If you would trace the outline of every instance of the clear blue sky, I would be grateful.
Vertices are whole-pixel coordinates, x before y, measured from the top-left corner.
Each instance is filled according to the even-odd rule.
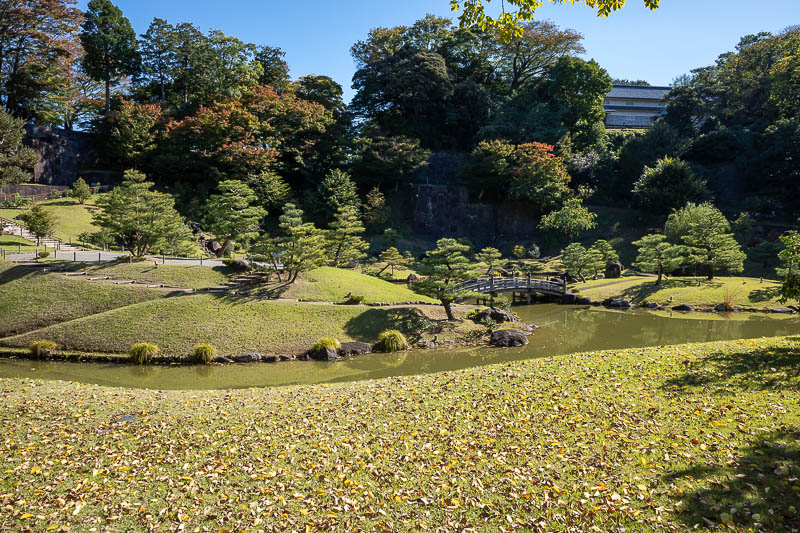
[[[662,8],[652,12],[644,8],[642,0],[628,0],[627,6],[607,19],[598,18],[585,6],[548,5],[537,11],[537,17],[551,20],[560,26],[574,29],[585,35],[586,59],[593,58],[615,78],[644,79],[655,85],[667,85],[676,77],[696,67],[711,64],[719,54],[733,49],[741,36],[762,31],[777,32],[790,25],[800,24],[800,0],[662,0]],[[131,21],[137,33],[143,33],[154,16],[173,22],[192,22],[204,31],[215,28],[248,42],[280,47],[285,51],[293,79],[311,73],[329,75],[344,87],[346,101],[353,95],[350,86],[354,65],[348,51],[352,43],[365,37],[371,27],[409,24],[428,13],[453,17],[446,0],[114,0]],[[79,6],[84,10],[88,0],[79,0]]]

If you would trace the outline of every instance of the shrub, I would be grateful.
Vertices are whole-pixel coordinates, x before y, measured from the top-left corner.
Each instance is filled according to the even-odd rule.
[[[436,325],[426,316],[417,310],[413,310],[403,318],[402,318],[399,325],[401,330],[414,339],[417,339],[421,338],[422,334],[432,332],[436,329]]]
[[[335,338],[324,337],[317,340],[310,350],[313,352],[318,352],[322,351],[327,348],[337,351],[341,349],[341,343]]]
[[[395,330],[385,330],[378,335],[378,342],[376,346],[379,351],[387,352],[387,353],[399,351],[407,349],[409,346],[408,342],[404,335],[399,331]]]
[[[130,348],[128,353],[131,361],[137,364],[147,364],[151,363],[153,358],[159,353],[159,349],[156,345],[149,343],[137,343]]]
[[[364,296],[360,295],[357,295],[349,294],[346,301],[344,303],[347,305],[358,305],[364,302]]]
[[[209,363],[216,355],[216,349],[212,346],[208,344],[198,344],[193,347],[192,355],[195,360],[200,363]]]
[[[37,340],[32,342],[29,346],[29,351],[32,356],[36,358],[43,358],[51,355],[57,346],[55,342],[46,340]]]
[[[486,317],[480,321],[480,324],[484,326],[489,334],[491,334],[498,330],[500,326],[500,324],[494,320],[490,318]]]
[[[45,258],[49,257],[50,253],[50,252],[46,250],[43,250],[38,252],[38,258]]]

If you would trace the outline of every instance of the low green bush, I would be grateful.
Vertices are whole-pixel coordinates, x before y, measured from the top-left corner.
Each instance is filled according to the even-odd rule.
[[[156,345],[149,343],[137,343],[130,348],[128,353],[131,361],[137,364],[149,364],[158,353],[159,349]]]
[[[377,350],[389,353],[407,349],[409,346],[407,339],[400,331],[394,330],[385,330],[378,335]]]
[[[318,352],[322,351],[327,348],[337,351],[341,349],[341,345],[340,341],[334,338],[325,337],[317,340],[310,350],[313,352]]]
[[[216,349],[212,345],[206,344],[198,344],[193,347],[192,353],[193,357],[197,362],[206,364],[212,361],[216,354]]]
[[[51,355],[57,346],[55,342],[47,340],[37,340],[32,342],[29,346],[29,351],[32,356],[36,358],[43,358]]]
[[[346,301],[344,303],[347,305],[357,305],[362,304],[364,300],[364,296],[360,295],[357,295],[349,294]]]
[[[51,252],[44,250],[42,250],[38,252],[38,258],[45,258],[49,257],[50,253]]]

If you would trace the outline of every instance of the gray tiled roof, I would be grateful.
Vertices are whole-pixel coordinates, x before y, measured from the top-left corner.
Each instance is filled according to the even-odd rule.
[[[611,91],[607,94],[607,98],[638,98],[645,99],[660,100],[670,91],[671,87],[632,86],[626,85],[614,85]]]

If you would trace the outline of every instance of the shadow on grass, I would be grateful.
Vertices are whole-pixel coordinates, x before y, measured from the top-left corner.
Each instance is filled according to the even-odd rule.
[[[769,288],[752,290],[749,294],[748,297],[751,302],[760,302],[769,301],[780,297],[782,288],[781,286],[774,286]]]
[[[27,277],[44,274],[35,268],[20,266],[13,266],[4,270],[0,271],[0,285],[2,285]]]
[[[748,390],[780,389],[784,388],[791,389],[800,386],[800,349],[800,336],[789,339],[790,344],[786,346],[748,350],[744,348],[733,352],[717,352],[707,355],[701,362],[687,365],[685,374],[672,378],[665,383],[664,388],[671,389],[675,387],[697,387],[730,380],[733,386]],[[784,373],[789,375],[788,380]]]
[[[638,303],[646,300],[653,294],[662,290],[678,290],[693,287],[697,287],[697,282],[692,279],[663,279],[661,285],[656,285],[654,280],[651,282],[646,282],[624,290],[623,297]],[[703,281],[700,289],[713,289],[722,287],[722,283],[711,281]]]
[[[797,489],[800,466],[800,427],[788,426],[769,433],[739,450],[738,454],[723,465],[709,466],[701,465],[664,475],[664,482],[671,483],[689,482],[694,488],[698,483],[704,488],[678,493],[672,497],[681,503],[681,510],[677,516],[689,527],[698,527],[704,529],[724,521],[738,529],[748,526],[765,531],[796,531],[800,524],[800,496]]]

